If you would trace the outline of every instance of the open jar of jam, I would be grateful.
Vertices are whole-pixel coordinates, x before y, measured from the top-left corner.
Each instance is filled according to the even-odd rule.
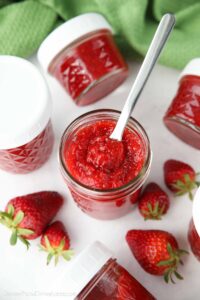
[[[24,59],[12,56],[0,56],[0,169],[14,173],[27,173],[36,169],[46,162],[50,155],[53,147],[53,132],[50,118],[51,112],[51,102],[49,92],[45,80],[34,65]]]
[[[122,141],[120,142],[109,138],[115,126],[120,114],[120,111],[110,110],[97,110],[85,114],[73,121],[67,128],[64,133],[61,141],[59,154],[61,171],[75,201],[81,210],[94,218],[103,219],[112,219],[120,217],[131,211],[134,205],[138,199],[141,188],[149,174],[151,162],[151,153],[149,141],[146,133],[142,126],[134,119],[131,117],[124,132]]]
[[[55,292],[66,296],[66,299],[71,300],[129,300],[155,300],[155,298],[125,269],[121,266],[113,256],[112,252],[107,249],[101,242],[95,242],[86,248],[72,263],[67,272],[65,272],[56,285]]]
[[[198,188],[193,201],[193,217],[191,221],[190,221],[188,233],[188,239],[193,253],[200,262],[200,188]]]
[[[179,87],[177,93],[164,117],[164,122],[168,129],[175,134],[175,135],[188,144],[200,150],[200,58],[196,58],[191,61],[184,69],[180,76]]]
[[[76,17],[66,22],[54,30],[42,43],[38,51],[38,58],[45,71],[47,71],[58,80],[77,105],[86,105],[94,102],[105,96],[112,91],[124,81],[127,76],[128,71],[127,66],[115,43],[112,33],[112,28],[102,15],[95,13],[87,13]]]

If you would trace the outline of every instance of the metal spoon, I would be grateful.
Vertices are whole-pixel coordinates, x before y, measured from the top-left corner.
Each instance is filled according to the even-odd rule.
[[[110,136],[110,138],[120,141],[122,140],[123,133],[126,126],[129,118],[146,83],[149,76],[168,38],[175,24],[175,16],[168,13],[163,16],[161,20],[154,36],[147,53],[142,65],[136,78],[127,99],[114,130]]]

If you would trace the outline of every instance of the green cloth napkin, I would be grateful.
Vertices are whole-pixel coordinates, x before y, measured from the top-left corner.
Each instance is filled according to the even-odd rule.
[[[200,56],[200,0],[91,0],[28,0],[22,1],[0,0],[0,54],[10,54],[25,57],[29,56],[35,52],[45,37],[60,23],[82,13],[91,12],[98,12],[104,15],[115,30],[116,39],[126,56],[143,55],[144,57],[159,21],[165,12],[170,12],[176,14],[176,26],[160,58],[160,62],[166,65],[177,68],[181,68],[192,58]]]

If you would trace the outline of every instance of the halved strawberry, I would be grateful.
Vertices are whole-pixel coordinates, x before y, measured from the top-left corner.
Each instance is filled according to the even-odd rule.
[[[2,210],[0,213],[0,223],[4,225],[10,229],[12,233],[10,240],[10,245],[15,245],[19,238],[28,248],[30,244],[27,240],[35,239],[41,235],[43,231],[49,223],[55,216],[59,210],[63,203],[63,197],[59,193],[52,191],[43,191],[14,198],[9,201],[4,212]]]
[[[164,167],[164,176],[165,182],[169,189],[174,192],[178,196],[185,195],[183,194],[188,194],[191,201],[193,198],[192,190],[199,186],[200,186],[200,181],[199,183],[196,179],[197,175],[200,175],[197,173],[195,173],[194,169],[189,165],[181,161],[170,159],[165,162]]]
[[[146,220],[151,219],[156,220],[160,220],[162,216],[163,215],[167,213],[170,204],[168,196],[160,187],[160,186],[155,183],[152,182],[147,185],[144,189],[140,197],[138,205],[139,210],[141,214],[145,219]]]
[[[55,265],[57,264],[60,256],[62,256],[65,260],[69,261],[73,255],[74,251],[70,249],[70,240],[65,228],[62,222],[58,221],[55,221],[55,222],[48,226],[46,230],[43,233],[40,243],[40,249],[48,253],[47,260],[47,265],[48,265],[54,256],[55,260]]]

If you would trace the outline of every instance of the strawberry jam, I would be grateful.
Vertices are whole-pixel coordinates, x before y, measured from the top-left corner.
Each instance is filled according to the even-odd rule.
[[[75,300],[97,300],[95,299],[102,300],[156,300],[136,279],[114,260],[112,259],[107,262],[107,263],[93,279],[79,295]]]
[[[112,29],[103,16],[95,13],[87,13],[72,19],[68,21],[56,29],[46,39],[42,44],[38,53],[38,57],[41,63],[46,70],[59,81],[64,88],[70,95],[77,105],[86,105],[92,103],[105,96],[112,91],[125,80],[128,74],[128,68],[116,45],[112,35]]]
[[[119,114],[118,112],[106,110],[102,110],[92,112],[81,117],[73,122],[78,126],[73,129],[73,124],[68,127],[62,139],[60,156],[61,160],[61,168],[63,175],[76,202],[81,209],[92,216],[103,219],[115,218],[127,213],[138,198],[141,186],[148,175],[150,163],[150,150],[147,136],[141,127],[136,121],[132,119],[124,132],[123,138],[121,142],[109,138],[116,124],[116,119]],[[72,179],[75,184],[70,184]]]
[[[1,55],[0,58],[0,140],[0,169],[14,173],[27,173],[39,168],[46,162],[52,152],[54,139],[51,118],[51,99],[47,85],[43,77],[35,66],[26,60],[18,57]]]
[[[182,140],[188,144],[200,150],[200,71],[196,72],[193,68],[196,64],[196,60],[193,60],[183,71],[183,76],[181,76],[177,93],[164,117],[164,122],[167,127],[171,131]],[[199,76],[195,75],[199,73]]]
[[[101,243],[96,241],[85,249],[75,260],[71,265],[67,272],[59,282],[56,288],[56,292],[58,291],[69,295],[73,295],[73,299],[78,300],[155,300],[155,298],[127,271],[121,266],[113,256],[112,252]]]
[[[13,173],[25,174],[41,167],[48,159],[52,151],[53,146],[54,138],[51,122],[49,122],[43,131],[36,137],[31,141],[23,145],[18,147],[5,150],[0,150],[0,168],[6,171]]]

